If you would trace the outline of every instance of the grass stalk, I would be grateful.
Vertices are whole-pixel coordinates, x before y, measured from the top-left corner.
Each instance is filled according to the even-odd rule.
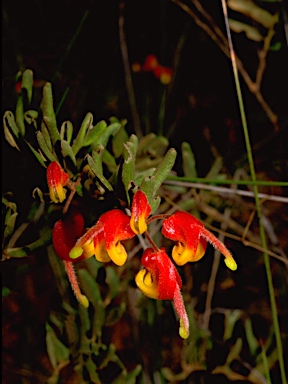
[[[283,383],[287,382],[284,362],[283,349],[279,324],[277,308],[273,284],[270,262],[267,251],[267,242],[262,219],[260,199],[258,193],[258,187],[256,183],[256,176],[253,157],[251,147],[249,134],[242,94],[239,80],[235,54],[230,31],[226,1],[225,0],[221,0],[229,45],[232,66],[236,88],[240,112],[241,119],[247,152],[248,161],[252,180],[254,182],[253,186],[253,190],[255,197],[255,202],[259,224],[259,229],[262,245],[264,250],[263,255],[267,279],[269,293],[272,313],[272,318],[276,341],[281,379]]]

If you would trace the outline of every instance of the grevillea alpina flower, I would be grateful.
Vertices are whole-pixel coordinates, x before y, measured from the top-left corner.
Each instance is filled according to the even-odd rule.
[[[146,58],[142,68],[144,72],[145,71],[153,71],[158,65],[158,60],[156,56],[152,54],[151,54],[146,57]]]
[[[73,247],[78,238],[83,235],[84,231],[84,219],[81,213],[74,211],[70,211],[64,218],[57,221],[54,226],[52,232],[52,240],[55,251],[58,257],[62,259],[64,263],[66,272],[68,276],[72,288],[77,299],[86,309],[89,305],[88,299],[81,293],[73,267],[73,261],[69,258],[69,253]],[[85,258],[84,253],[76,260],[79,261]]]
[[[158,78],[162,84],[166,85],[170,84],[170,83],[172,79],[172,69],[161,65],[158,65],[157,67],[153,69],[153,72],[157,79]]]
[[[47,182],[48,184],[50,197],[53,202],[56,203],[60,202],[61,204],[65,199],[66,195],[66,191],[63,187],[68,183],[69,179],[69,178],[68,174],[64,171],[58,162],[54,161],[55,162],[50,163],[47,169]]]
[[[146,219],[147,219],[151,212],[151,208],[148,202],[147,196],[146,195],[143,191],[139,190],[138,190],[134,195],[132,204],[130,225],[135,234],[143,234],[147,229]]]
[[[192,215],[183,211],[178,211],[163,221],[162,234],[166,237],[177,242],[172,251],[172,256],[177,265],[183,265],[188,262],[192,262],[197,261],[204,256],[206,248],[206,242],[209,242],[225,256],[225,265],[233,271],[237,269],[237,265],[230,252],[223,243],[216,238],[210,231],[208,231],[200,221]]]
[[[135,235],[130,226],[130,217],[118,209],[113,209],[103,214],[94,226],[89,229],[81,238],[79,238],[69,254],[71,259],[78,259],[84,251],[84,256],[87,258],[95,255],[96,259],[101,262],[107,262],[111,260],[118,266],[122,266],[127,260],[127,253],[124,247],[121,243],[121,241],[129,239],[135,236]]]
[[[180,324],[179,333],[182,338],[187,338],[189,335],[189,323],[182,296],[180,290],[182,286],[181,278],[172,262],[166,253],[164,248],[155,250],[149,248],[144,251],[141,262],[145,269],[142,269],[136,276],[135,280],[138,287],[145,295],[151,298],[162,300],[172,300],[176,311],[180,319]]]

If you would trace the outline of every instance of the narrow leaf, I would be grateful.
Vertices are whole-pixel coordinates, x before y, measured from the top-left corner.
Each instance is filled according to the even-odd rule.
[[[61,151],[63,156],[65,157],[69,156],[72,161],[75,166],[76,166],[76,158],[71,146],[69,144],[66,140],[61,140]]]
[[[36,133],[36,137],[40,148],[43,152],[44,154],[51,162],[56,161],[56,159],[55,157],[49,149],[44,139],[43,135],[41,131],[39,131]]]
[[[128,203],[130,203],[129,198],[129,190],[131,187],[131,183],[134,181],[135,177],[135,164],[138,145],[138,139],[136,135],[131,135],[131,136],[128,142],[124,144],[123,158],[124,158],[123,166],[122,171],[122,179],[128,200]]]
[[[189,143],[187,142],[183,142],[181,146],[182,154],[182,160],[184,176],[187,177],[195,178],[197,177],[196,164],[194,154]]]
[[[38,112],[34,110],[29,110],[24,113],[24,118],[28,125],[32,125],[32,123],[36,130],[37,128],[37,124]]]
[[[52,88],[51,83],[48,82],[44,85],[43,90],[43,96],[41,104],[41,108],[43,113],[43,120],[50,134],[53,144],[55,144],[57,140],[60,140],[60,135],[57,126],[56,118],[53,105],[53,101]]]
[[[119,123],[113,123],[106,127],[106,128],[93,143],[91,147],[92,147],[93,150],[96,145],[101,145],[105,148],[111,135],[113,136],[117,133],[121,126],[121,124]]]
[[[89,155],[87,155],[87,159],[89,166],[90,164],[91,169],[95,175],[101,182],[109,191],[113,191],[113,188],[106,178],[104,177],[102,164],[101,153],[100,147],[98,147],[93,150],[93,158]]]
[[[72,139],[73,133],[73,126],[71,122],[70,121],[66,121],[62,123],[60,130],[60,134],[61,140],[66,140],[69,144],[70,145]]]
[[[53,148],[50,135],[48,130],[46,126],[42,120],[41,125],[41,131],[44,139],[47,146],[51,153],[53,150]]]
[[[19,93],[17,101],[15,114],[16,122],[18,128],[21,135],[22,136],[26,135],[25,134],[25,130],[24,115],[23,96],[24,95],[20,94]]]
[[[74,141],[73,142],[72,149],[75,155],[77,154],[80,149],[84,146],[85,139],[84,139],[88,130],[94,125],[92,125],[93,121],[93,115],[89,112],[88,112],[85,117],[81,125],[77,135]]]
[[[177,153],[175,149],[171,148],[166,154],[162,161],[158,166],[154,172],[153,176],[155,177],[154,194],[155,194],[162,183],[165,180],[172,169],[174,165],[176,159]]]
[[[29,142],[25,140],[25,141],[28,146],[39,162],[42,166],[46,168],[45,161],[45,160],[42,154],[36,151],[33,147]]]
[[[4,134],[5,138],[10,145],[20,151],[20,150],[11,132],[11,130],[18,139],[19,135],[19,130],[16,124],[14,114],[10,111],[6,111],[4,114],[3,118]]]
[[[59,340],[54,331],[52,327],[47,323],[46,324],[46,340],[47,352],[51,363],[54,368],[59,364],[57,363],[61,363],[69,359],[69,349]]]
[[[17,216],[19,215],[17,214],[19,213],[15,212],[7,219],[9,220],[5,220],[5,227],[3,236],[4,238],[5,239],[11,235],[13,233]]]
[[[101,120],[93,127],[88,130],[85,138],[82,144],[82,146],[88,146],[94,144],[92,143],[97,143],[98,138],[99,138],[102,133],[106,129],[107,125],[107,123],[103,120]]]
[[[22,77],[22,79],[21,88],[26,90],[29,104],[30,105],[32,100],[33,88],[34,81],[33,80],[33,74],[32,70],[28,69],[27,69],[23,72]]]
[[[119,158],[121,155],[123,151],[124,147],[124,143],[125,143],[128,141],[129,137],[127,132],[123,124],[121,124],[121,128],[119,130],[113,138],[112,142],[112,146],[113,152],[116,158]]]

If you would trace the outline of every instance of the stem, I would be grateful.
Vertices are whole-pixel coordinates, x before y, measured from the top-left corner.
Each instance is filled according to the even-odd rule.
[[[253,187],[255,198],[255,202],[259,223],[259,228],[261,240],[264,250],[263,255],[266,272],[269,293],[272,313],[272,317],[276,341],[281,377],[283,383],[287,383],[284,361],[283,350],[279,325],[277,308],[270,264],[270,260],[267,253],[267,242],[263,225],[260,201],[258,193],[258,187],[255,183],[256,179],[256,175],[254,166],[254,162],[252,153],[248,128],[242,94],[238,75],[238,71],[235,56],[230,30],[228,18],[227,8],[225,0],[221,0],[224,16],[230,50],[231,55],[231,59],[237,94],[241,118],[247,151],[247,154],[252,181],[254,182]]]
[[[146,220],[147,225],[154,221],[158,219],[163,219],[161,220],[169,218],[172,215],[166,214],[158,214],[160,215],[155,215],[150,218]]]
[[[147,231],[145,232],[145,236],[148,241],[152,247],[155,252],[159,252],[160,250],[154,242]]]

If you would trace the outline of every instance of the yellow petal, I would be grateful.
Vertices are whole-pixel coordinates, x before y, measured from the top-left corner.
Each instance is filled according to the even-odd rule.
[[[178,242],[178,244],[174,246],[173,250],[172,251],[172,257],[176,264],[180,266],[184,265],[188,262],[195,262],[201,259],[204,255],[206,250],[201,243],[199,243],[195,253],[195,251],[194,250],[184,246],[181,242]]]
[[[152,274],[145,269],[141,269],[138,273],[135,278],[135,282],[138,287],[142,292],[142,293],[151,298],[156,299],[158,298],[158,289],[157,285],[153,280]]]
[[[82,248],[84,253],[84,257],[87,258],[88,258],[94,255],[95,253],[94,243],[93,238],[92,240],[88,240],[87,242],[83,244]]]
[[[131,228],[135,234],[142,234],[146,232],[147,230],[146,218],[145,218],[144,214],[138,217],[136,217],[132,214],[130,222],[130,226]]]
[[[107,249],[108,254],[111,259],[116,265],[121,266],[126,262],[127,258],[127,253],[123,245],[119,242],[115,245],[113,245]]]
[[[104,241],[101,241],[97,243],[95,247],[95,256],[97,260],[104,263],[107,262],[111,261],[111,259],[105,247],[105,245]]]

